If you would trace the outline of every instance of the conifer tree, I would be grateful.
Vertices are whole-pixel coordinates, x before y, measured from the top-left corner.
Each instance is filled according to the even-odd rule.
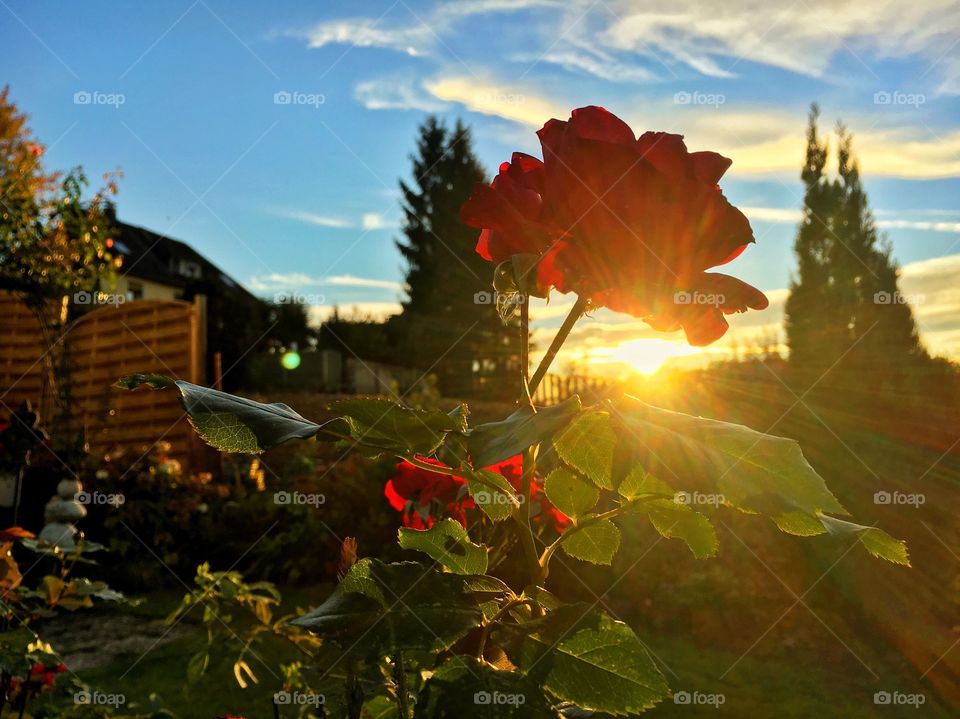
[[[442,393],[449,395],[511,396],[517,390],[510,385],[511,370],[515,375],[519,349],[518,335],[504,341],[499,318],[492,302],[492,275],[489,263],[475,252],[478,231],[461,223],[458,211],[476,183],[485,181],[485,171],[474,154],[470,130],[458,121],[452,131],[432,116],[421,125],[416,154],[411,157],[413,181],[400,183],[404,216],[403,238],[396,243],[406,263],[407,298],[403,303],[403,313],[391,322],[388,330],[410,364],[424,372],[437,373]]]

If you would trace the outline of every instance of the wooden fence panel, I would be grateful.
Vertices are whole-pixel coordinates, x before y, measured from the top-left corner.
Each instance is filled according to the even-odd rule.
[[[199,468],[206,451],[192,430],[173,391],[138,390],[132,393],[112,386],[120,376],[133,373],[157,373],[196,383],[203,383],[203,358],[201,354],[204,319],[200,304],[177,301],[145,300],[103,307],[81,316],[67,329],[63,340],[68,371],[71,417],[75,429],[82,429],[92,452],[99,454],[121,447],[132,460],[142,456],[156,441],[165,440],[172,444],[172,456],[191,467]],[[0,393],[6,411],[28,398],[36,405],[42,388],[42,343],[36,322],[27,309],[8,296],[0,298]]]

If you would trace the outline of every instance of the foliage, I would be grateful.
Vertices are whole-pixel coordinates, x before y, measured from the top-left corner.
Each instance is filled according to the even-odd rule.
[[[473,252],[477,232],[461,224],[457,213],[475,185],[486,175],[475,155],[470,130],[459,122],[450,129],[431,116],[421,125],[416,154],[412,157],[412,183],[401,182],[404,238],[396,243],[406,263],[406,295],[402,314],[390,320],[387,327],[396,356],[422,371],[437,373],[441,392],[447,396],[479,396],[502,398],[511,392],[509,378],[517,369],[519,346],[516,333],[502,334],[495,314],[490,312],[493,295],[486,279],[488,272],[485,261]]]
[[[390,456],[401,460],[385,491],[404,518],[399,545],[427,562],[387,562],[375,557],[356,559],[356,546],[350,546],[341,580],[325,602],[290,623],[315,634],[315,651],[303,668],[320,672],[327,711],[353,719],[372,714],[410,718],[438,715],[544,717],[591,712],[624,717],[647,710],[670,694],[666,679],[634,630],[596,607],[566,601],[570,587],[549,580],[551,563],[561,549],[572,560],[611,566],[621,545],[621,530],[647,520],[662,537],[683,541],[697,558],[713,557],[720,549],[713,523],[720,509],[765,517],[783,532],[799,536],[827,535],[859,542],[871,555],[908,566],[906,546],[879,529],[837,518],[848,513],[792,440],[760,433],[745,426],[662,409],[623,394],[584,407],[578,397],[552,407],[536,407],[530,397],[579,317],[594,304],[581,294],[531,379],[523,366],[517,373],[518,409],[500,421],[472,424],[466,404],[445,412],[371,398],[338,401],[329,407],[337,419],[317,424],[285,406],[261,403],[158,376],[133,375],[119,380],[120,387],[174,388],[203,439],[220,450],[259,452],[292,438],[321,440],[369,457]],[[632,131],[600,108],[585,108],[596,125],[570,142],[616,134],[617,144],[634,153]],[[208,574],[203,567],[201,580],[215,592],[222,581],[260,611],[276,600],[267,588],[246,587],[237,576]],[[537,257],[502,263],[495,272],[499,286],[522,288],[527,274],[551,253],[541,247]],[[648,278],[649,288],[623,277],[604,299],[630,292],[658,295],[674,286],[671,278]],[[687,338],[694,343],[724,327],[721,309],[704,314],[712,330],[700,335],[692,314]],[[672,165],[686,154],[659,154],[656,169],[679,183],[690,179]],[[498,560],[517,545],[525,566],[521,577],[500,571]],[[711,234],[685,237],[685,253],[710,253]],[[527,357],[528,298],[523,296],[518,336],[522,356]],[[559,521],[535,529],[533,507],[551,507]],[[709,157],[706,171],[690,160],[698,182],[727,168]],[[680,199],[678,222],[696,224],[697,214]],[[606,252],[605,237],[591,237],[597,256]],[[702,263],[703,256],[678,258],[679,263]],[[241,666],[237,678],[242,685],[251,675]],[[749,238],[738,235],[725,240],[745,243]]]
[[[842,124],[837,126],[837,177],[827,175],[828,148],[818,131],[819,110],[815,104],[810,111],[805,164],[801,176],[806,186],[802,218],[794,245],[799,267],[787,301],[785,322],[791,365],[797,375],[809,383],[831,370],[827,381],[840,383],[869,371],[872,381],[879,387],[902,381],[905,370],[928,365],[928,357],[920,342],[910,306],[898,287],[899,268],[891,257],[890,242],[880,236],[868,204],[852,146],[852,136]],[[832,368],[843,358],[842,366]]]

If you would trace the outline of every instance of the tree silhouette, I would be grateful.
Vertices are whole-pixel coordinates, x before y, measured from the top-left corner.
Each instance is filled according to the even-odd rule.
[[[403,238],[396,243],[406,262],[407,293],[402,314],[392,319],[387,330],[410,365],[437,375],[442,393],[453,396],[487,395],[510,396],[517,391],[508,385],[507,373],[517,371],[519,337],[514,335],[505,340],[492,300],[492,275],[489,264],[474,251],[479,231],[464,225],[459,218],[459,210],[477,182],[485,182],[485,171],[474,154],[470,130],[458,121],[452,131],[434,117],[428,118],[420,127],[416,154],[412,156],[413,182],[400,181],[404,217]]]
[[[878,234],[852,148],[852,136],[842,124],[837,125],[837,177],[827,176],[828,145],[818,134],[819,108],[813,104],[809,117],[806,158],[801,177],[806,186],[803,213],[794,247],[799,269],[786,304],[785,324],[792,372],[802,386],[822,381],[825,386],[845,383],[851,376],[868,376],[874,388],[896,385],[909,373],[929,359],[919,339],[912,312],[898,288],[899,267],[891,257],[890,242]]]

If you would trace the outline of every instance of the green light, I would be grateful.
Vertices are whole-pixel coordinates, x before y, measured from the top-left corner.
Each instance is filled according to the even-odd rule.
[[[299,352],[292,350],[282,354],[281,363],[284,368],[288,370],[293,370],[299,367],[301,363],[301,358]]]

